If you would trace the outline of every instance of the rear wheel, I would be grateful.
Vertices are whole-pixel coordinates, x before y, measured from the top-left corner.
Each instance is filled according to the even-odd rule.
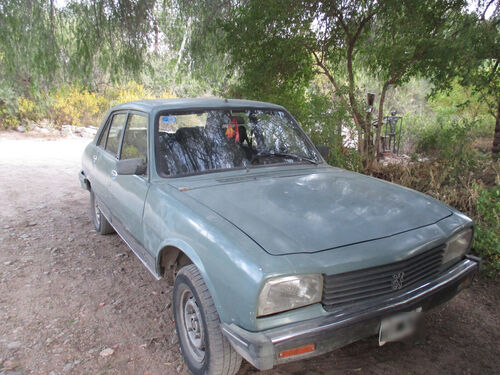
[[[182,268],[178,273],[175,280],[173,294],[173,305],[176,328],[183,356],[186,363],[191,372],[196,375],[200,374],[213,375],[218,374],[233,375],[239,370],[242,358],[232,347],[222,333],[220,327],[220,320],[213,301],[200,273],[194,265],[190,264]]]
[[[104,216],[98,206],[97,201],[93,192],[94,191],[90,191],[90,205],[91,217],[95,230],[99,233],[103,235],[110,234],[115,232],[111,225]]]

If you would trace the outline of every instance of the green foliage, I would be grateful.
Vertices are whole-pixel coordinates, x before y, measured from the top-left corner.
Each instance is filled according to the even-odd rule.
[[[326,145],[330,147],[330,154],[327,160],[331,165],[357,171],[363,171],[362,160],[356,150],[357,149],[345,147],[345,143],[348,142],[346,135],[342,133],[342,127],[347,128],[352,128],[351,118],[347,109],[338,102],[334,101],[324,87],[327,83],[323,77],[317,77],[308,89],[304,99],[304,104],[300,107],[291,108],[292,113],[312,140],[315,145]]]
[[[17,116],[18,114],[17,99],[17,95],[12,88],[0,81],[0,129],[4,128],[5,129],[15,128],[19,125]]]
[[[79,126],[92,124],[96,125],[97,121],[96,116],[100,115],[107,108],[105,99],[96,93],[92,93],[85,89],[82,89],[76,86],[64,86],[51,93],[49,98],[50,108],[50,112],[52,119],[57,125],[70,124]]]
[[[33,0],[28,2],[20,0],[0,0],[0,78],[13,84],[20,93],[26,95],[37,89],[51,89],[64,82],[83,83],[87,86],[91,86],[103,78],[115,82],[127,81],[135,77],[145,68],[148,43],[151,35],[150,31],[156,0],[125,1],[118,4],[109,0],[101,0],[86,2],[73,0],[65,3],[63,7],[57,8],[51,0]]]
[[[83,2],[72,0],[60,14],[66,27],[65,32],[70,32],[70,38],[64,38],[64,44],[69,55],[66,67],[68,74],[75,75],[87,84],[91,84],[96,78],[96,74],[109,74],[110,81],[117,82],[138,78],[140,73],[147,64],[146,58],[148,45],[151,37],[151,30],[154,16],[153,10],[157,1],[153,0],[125,1],[115,5],[115,1],[103,0],[98,0],[90,2]]]
[[[491,275],[496,275],[500,274],[500,185],[497,185],[490,189],[478,187],[479,193],[476,203],[476,219],[475,238],[473,247],[476,254],[483,258],[486,268],[486,272]]]
[[[256,2],[251,1],[235,10],[233,17],[222,24],[225,31],[224,47],[231,57],[233,68],[241,73],[238,78],[238,82],[233,90],[236,96],[273,102],[284,105],[295,113],[300,112],[304,105],[306,89],[313,78],[313,59],[308,49],[300,47],[294,35],[298,36],[310,26],[311,19],[305,19],[303,24],[295,22],[303,8],[289,7],[286,1]]]
[[[471,122],[465,120],[459,121],[454,121],[447,118],[439,116],[435,122],[429,123],[420,129],[416,137],[416,151],[420,153],[434,155],[441,159],[453,162],[468,160],[470,155],[474,151],[472,146],[471,139],[474,139],[472,131],[473,127]]]
[[[0,79],[13,83],[15,88],[23,93],[27,92],[35,85],[44,85],[50,82],[56,72],[59,62],[60,53],[58,49],[58,39],[56,33],[56,18],[50,0],[40,0],[27,2],[22,0],[0,0]]]
[[[462,20],[472,18],[465,15],[466,2],[462,0],[429,0],[424,2],[400,0],[350,2],[332,1],[328,2],[306,1],[291,3],[283,0],[239,2],[231,16],[221,21],[226,33],[225,45],[239,74],[239,84],[235,89],[246,96],[263,98],[291,106],[300,104],[300,99],[316,73],[324,74],[330,82],[330,96],[336,98],[348,111],[357,130],[359,150],[363,158],[371,159],[376,152],[372,139],[378,144],[380,133],[375,132],[366,113],[365,93],[358,81],[367,71],[379,83],[375,90],[379,92],[377,120],[380,124],[384,115],[385,97],[389,88],[398,86],[418,75],[434,77],[441,67],[449,64],[449,59],[443,51],[453,49],[455,54],[462,46],[459,31],[462,27]]]
[[[45,95],[29,98],[22,96],[14,98],[0,106],[0,129],[14,128],[21,124],[28,125],[36,124],[45,119],[58,126],[69,124],[79,126],[98,126],[106,111],[113,106],[124,102],[143,99],[164,98],[171,98],[172,94],[166,91],[156,94],[137,82],[131,81],[125,84],[107,87],[103,92],[91,91],[78,85],[63,85]],[[3,98],[9,95],[5,92]]]
[[[486,155],[474,151],[469,148],[457,147],[456,152],[439,155],[435,160],[422,162],[412,162],[405,165],[399,164],[390,164],[386,166],[382,166],[373,172],[375,176],[428,194],[456,208],[471,217],[476,225],[475,238],[472,252],[476,255],[483,257],[486,273],[490,275],[498,275],[500,271],[500,224],[499,220],[500,208],[500,162],[494,162]]]

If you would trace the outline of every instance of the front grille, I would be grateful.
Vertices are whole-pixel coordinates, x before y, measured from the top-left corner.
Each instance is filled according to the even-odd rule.
[[[392,293],[396,293],[418,283],[422,283],[433,278],[439,273],[445,245],[442,245],[405,260],[380,266],[334,275],[327,275],[324,277],[323,304],[328,311],[346,305]]]

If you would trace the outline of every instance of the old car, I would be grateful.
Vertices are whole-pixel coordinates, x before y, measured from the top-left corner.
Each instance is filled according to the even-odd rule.
[[[330,166],[323,160],[328,148],[315,146],[287,110],[280,106],[256,101],[204,98],[135,101],[115,106],[106,116],[95,138],[84,150],[80,182],[90,193],[91,216],[96,231],[102,234],[117,232],[156,279],[164,278],[173,283],[172,305],[178,337],[184,359],[191,372],[197,374],[235,374],[243,358],[262,371],[282,363],[318,355],[370,336],[378,336],[379,344],[402,339],[413,331],[419,316],[431,308],[448,300],[470,284],[479,267],[479,259],[468,255],[473,236],[473,222],[462,213],[426,195],[371,177]]]

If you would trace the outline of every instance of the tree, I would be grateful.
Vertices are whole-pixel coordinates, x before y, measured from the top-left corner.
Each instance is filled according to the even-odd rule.
[[[469,15],[469,21],[466,28],[462,28],[460,39],[467,41],[467,45],[454,57],[448,67],[442,69],[442,74],[445,78],[441,77],[434,82],[438,88],[448,88],[447,83],[456,76],[461,85],[472,88],[474,92],[480,96],[482,100],[489,108],[489,112],[495,120],[495,127],[492,145],[492,154],[494,158],[498,158],[500,154],[500,71],[499,67],[500,57],[500,3],[493,1],[479,1],[476,10],[476,14]],[[491,11],[491,15],[489,18],[485,15]]]
[[[108,76],[115,81],[143,71],[145,58],[150,43],[153,20],[152,15],[156,0],[145,0],[118,2],[111,0],[67,1],[62,9],[56,7],[53,0],[0,0],[0,77],[25,94],[36,87],[47,89],[65,80],[80,81],[86,85],[90,85],[96,81],[96,75]]]
[[[56,18],[52,1],[43,0],[26,2],[21,0],[0,0],[0,79],[17,83],[13,86],[28,91],[35,82],[45,84],[52,79],[59,63],[59,42],[57,34]]]
[[[248,93],[254,93],[258,96],[265,92],[270,93],[287,91],[291,96],[298,94],[317,72],[327,77],[331,85],[332,98],[348,109],[358,135],[358,148],[367,166],[371,165],[379,149],[386,93],[389,88],[407,82],[411,77],[419,75],[432,77],[440,68],[448,63],[446,53],[451,48],[459,47],[458,37],[463,24],[467,3],[462,0],[431,0],[425,1],[397,0],[331,1],[327,2],[272,0],[264,2],[251,0],[238,6],[229,21],[222,22],[227,34],[225,45],[230,52],[236,69],[240,69],[242,88]],[[358,85],[357,78],[361,71],[367,71],[381,82],[378,94],[376,126],[372,126],[364,94]]]

